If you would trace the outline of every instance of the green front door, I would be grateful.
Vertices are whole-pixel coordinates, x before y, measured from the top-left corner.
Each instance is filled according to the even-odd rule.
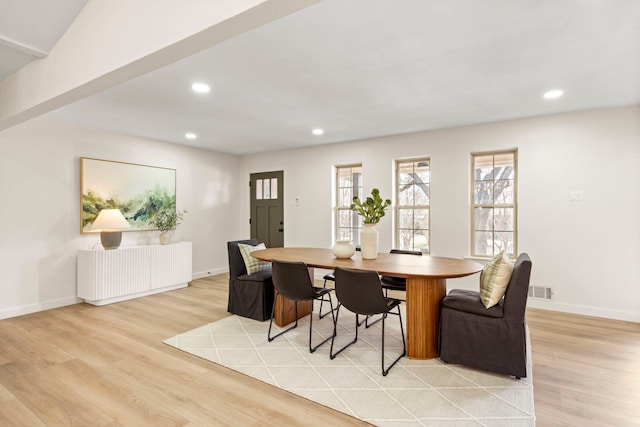
[[[283,171],[256,173],[250,175],[250,228],[251,238],[255,238],[260,242],[264,242],[268,248],[284,246],[283,200]]]

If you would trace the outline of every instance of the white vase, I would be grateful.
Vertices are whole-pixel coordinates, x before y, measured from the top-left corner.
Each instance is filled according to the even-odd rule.
[[[159,236],[160,243],[163,245],[170,244],[171,242],[171,236],[170,231],[166,231],[168,232],[161,232]]]
[[[351,240],[337,240],[335,244],[332,248],[333,255],[337,258],[349,258],[354,255],[355,251],[355,247],[353,245]]]
[[[364,224],[364,228],[360,231],[361,251],[363,259],[376,259],[378,250],[378,233],[375,228],[375,224]]]

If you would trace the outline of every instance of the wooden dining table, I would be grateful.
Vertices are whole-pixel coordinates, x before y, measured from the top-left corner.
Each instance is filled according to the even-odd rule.
[[[378,253],[376,259],[362,259],[360,251],[355,253],[351,258],[343,259],[336,258],[330,249],[298,247],[288,247],[284,248],[272,248],[251,252],[252,256],[263,261],[276,260],[294,262],[304,262],[309,268],[313,278],[313,268],[332,269],[339,267],[357,270],[372,270],[381,275],[403,277],[407,279],[406,306],[407,357],[415,359],[430,359],[438,356],[438,340],[441,299],[446,295],[446,279],[468,276],[480,272],[483,267],[478,263],[469,260],[426,255],[420,256],[401,254]]]

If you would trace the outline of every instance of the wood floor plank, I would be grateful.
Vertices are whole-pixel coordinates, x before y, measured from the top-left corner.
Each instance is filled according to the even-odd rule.
[[[52,375],[59,381],[83,396],[93,406],[103,408],[113,420],[123,425],[139,426],[182,426],[188,423],[188,419],[182,417],[166,405],[159,405],[157,400],[148,394],[143,384],[136,383],[126,375],[118,374],[114,366],[95,368],[85,364],[81,361],[76,360],[49,369]]]
[[[527,316],[531,337],[535,402],[538,425],[607,426],[640,425],[640,324],[606,319],[540,310],[528,309]]]
[[[31,364],[38,367],[44,367],[64,362],[72,358],[65,350],[47,342],[31,334],[27,333],[22,328],[8,327],[0,321],[0,336],[2,336],[2,345],[3,351],[1,352],[3,359],[7,357],[7,353],[20,354],[22,361],[26,361]],[[10,334],[8,329],[11,329]]]
[[[26,426],[35,427],[46,427],[46,425],[38,418],[20,401],[16,399],[11,400],[0,403],[0,426],[7,427],[22,427]]]
[[[7,390],[1,383],[0,386],[0,403],[8,402],[16,399],[14,395]]]
[[[0,378],[4,386],[26,407],[30,410],[32,414],[48,426],[103,426],[110,422],[111,418],[99,408],[91,404],[73,389],[56,379],[44,369],[38,369],[23,376],[20,361],[13,363],[0,366]]]
[[[228,369],[165,345],[162,341],[177,334],[226,317],[228,275],[223,274],[193,281],[187,288],[100,307],[79,304],[0,321],[0,426],[9,426],[154,426],[362,426],[366,423]],[[640,324],[533,309],[528,309],[527,316],[532,346],[535,407],[538,426],[601,426],[640,425]]]

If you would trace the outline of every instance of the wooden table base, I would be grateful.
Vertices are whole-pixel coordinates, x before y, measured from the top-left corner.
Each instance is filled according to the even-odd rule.
[[[408,276],[407,281],[406,310],[407,332],[407,357],[417,359],[428,359],[438,357],[438,345],[440,310],[440,302],[446,294],[446,279],[438,279],[413,276]]]
[[[283,296],[279,296],[276,303],[274,317],[274,321],[278,326],[283,327],[296,320],[295,311],[295,301],[284,298]],[[298,301],[298,318],[302,318],[312,312],[312,301]]]

